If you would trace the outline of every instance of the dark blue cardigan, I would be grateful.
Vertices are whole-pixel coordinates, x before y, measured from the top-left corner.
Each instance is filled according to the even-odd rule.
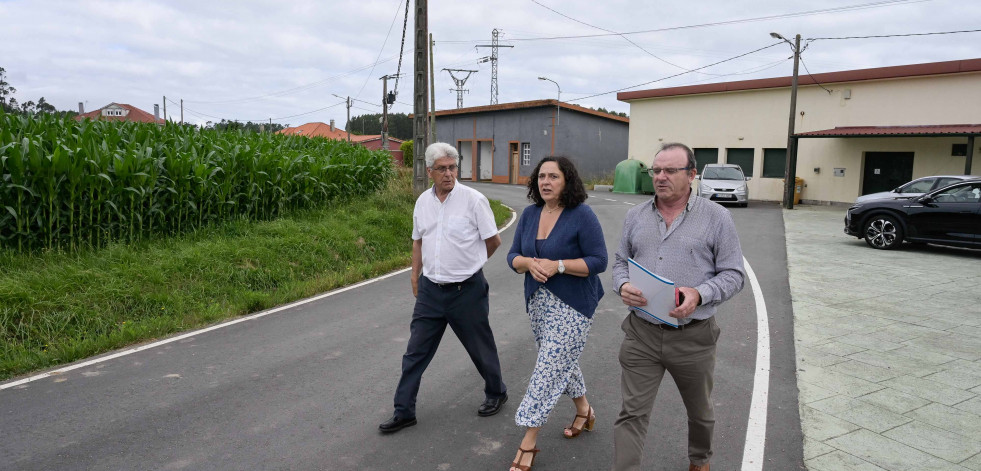
[[[536,249],[536,240],[542,207],[534,205],[526,207],[519,220],[507,261],[513,271],[513,259],[519,255],[527,257],[557,260],[584,259],[589,271],[587,278],[566,274],[556,274],[545,283],[546,287],[562,301],[586,316],[591,318],[604,293],[598,274],[606,270],[608,262],[607,250],[601,226],[595,214],[587,204],[581,204],[573,208],[565,208],[560,215],[553,229],[543,244],[541,252]],[[524,285],[525,289],[526,307],[532,296],[542,284],[535,280],[530,273],[525,273]]]

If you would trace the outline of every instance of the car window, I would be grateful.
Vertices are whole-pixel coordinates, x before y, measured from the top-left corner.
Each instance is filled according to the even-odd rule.
[[[707,165],[701,178],[712,180],[746,180],[743,174],[739,169],[731,167],[707,167]]]
[[[936,189],[940,189],[958,182],[962,179],[954,178],[939,178],[937,183],[935,187]]]
[[[981,182],[975,184],[965,185],[956,187],[938,194],[934,198],[934,202],[963,203],[976,203],[981,202]]]
[[[937,180],[934,178],[925,178],[923,179],[917,180],[900,187],[900,193],[925,193],[933,187],[933,183]]]

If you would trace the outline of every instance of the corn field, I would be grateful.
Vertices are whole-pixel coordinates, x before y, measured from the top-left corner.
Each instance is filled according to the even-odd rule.
[[[233,218],[268,220],[294,210],[321,206],[337,196],[366,194],[379,189],[394,171],[388,154],[339,141],[293,136],[205,130],[170,123],[164,126],[144,123],[89,121],[78,122],[42,114],[32,117],[0,113],[0,245],[21,252],[45,249],[73,251],[102,247],[111,242],[131,243],[153,235],[178,234]]]

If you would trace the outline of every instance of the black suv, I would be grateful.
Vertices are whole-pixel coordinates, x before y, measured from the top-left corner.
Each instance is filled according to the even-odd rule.
[[[916,197],[874,200],[855,204],[848,209],[845,218],[845,233],[865,240],[869,246],[878,249],[896,249],[905,241],[919,243],[932,243],[962,247],[981,248],[981,179],[960,182]]]

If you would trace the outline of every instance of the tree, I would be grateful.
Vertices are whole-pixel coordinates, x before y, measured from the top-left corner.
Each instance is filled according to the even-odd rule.
[[[0,108],[7,110],[11,108],[8,101],[8,97],[13,100],[12,94],[16,93],[16,89],[7,82],[5,77],[6,73],[4,68],[0,66]]]
[[[381,134],[382,122],[381,124],[382,113],[373,113],[352,117],[345,128],[355,134],[368,135],[376,135]],[[413,139],[413,123],[406,113],[391,113],[388,115],[389,123],[389,136],[404,140]]]

